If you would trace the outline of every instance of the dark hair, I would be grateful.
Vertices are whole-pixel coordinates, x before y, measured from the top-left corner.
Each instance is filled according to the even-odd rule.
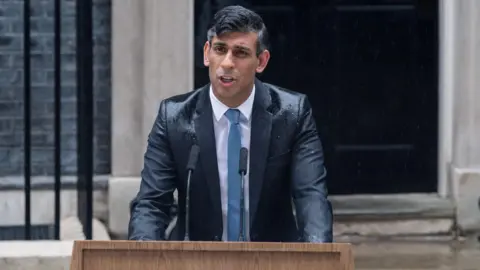
[[[253,11],[238,5],[233,6],[228,6],[218,11],[214,16],[213,21],[207,33],[207,38],[210,44],[214,36],[218,36],[225,33],[238,32],[246,33],[251,32],[257,33],[258,37],[257,44],[257,55],[258,55],[268,48],[268,32],[263,20],[258,14]]]

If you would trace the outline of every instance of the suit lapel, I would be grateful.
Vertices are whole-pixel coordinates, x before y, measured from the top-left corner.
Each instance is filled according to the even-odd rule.
[[[195,130],[198,138],[197,142],[200,148],[200,155],[199,157],[210,195],[212,201],[214,217],[218,217],[220,224],[222,220],[221,209],[221,197],[216,150],[215,136],[213,124],[213,114],[208,93],[209,89],[209,85],[206,85],[201,91],[197,105],[196,115],[194,120]]]
[[[250,156],[249,190],[250,225],[252,225],[255,217],[262,189],[265,172],[266,163],[268,155],[270,142],[272,123],[272,114],[268,111],[271,103],[271,98],[267,90],[259,80],[256,80],[255,84],[256,90],[252,114],[251,133]]]

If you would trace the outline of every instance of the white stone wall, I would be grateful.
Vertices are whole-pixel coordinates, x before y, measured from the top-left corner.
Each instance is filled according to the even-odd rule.
[[[165,98],[177,94],[185,93],[193,88],[193,14],[194,2],[189,0],[147,0],[141,1],[120,0],[112,2],[113,29],[112,68],[113,73],[112,94],[112,168],[109,191],[109,228],[114,235],[126,236],[129,214],[128,206],[138,190],[140,182],[139,175],[143,165],[143,155],[146,148],[147,138],[155,119],[160,101]]]
[[[138,177],[143,164],[143,155],[146,148],[147,137],[152,127],[161,100],[172,95],[184,93],[193,88],[193,0],[144,0],[140,1],[124,0],[117,0],[112,2],[112,34],[112,128],[112,177]]]
[[[457,203],[457,221],[461,230],[467,232],[480,230],[480,210],[479,206],[480,190],[480,0],[468,0],[456,1],[450,0],[455,3],[452,7],[452,16],[453,32],[450,38],[454,39],[453,46],[452,73],[447,75],[452,76],[453,86],[452,103],[453,101],[452,150],[451,173],[450,178],[452,185],[454,198]]]

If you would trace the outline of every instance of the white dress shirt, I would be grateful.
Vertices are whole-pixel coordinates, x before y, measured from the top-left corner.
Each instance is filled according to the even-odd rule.
[[[228,233],[227,219],[228,203],[228,181],[227,177],[228,173],[227,161],[228,151],[228,136],[230,123],[224,114],[230,108],[216,98],[211,87],[210,88],[210,97],[213,113],[213,119],[216,144],[216,150],[218,165],[218,170],[220,183],[223,223],[223,231],[222,240],[226,242]],[[246,101],[237,108],[241,113],[240,117],[241,139],[242,147],[246,148],[250,151],[251,123],[251,117],[255,91],[255,86],[250,95]],[[248,158],[247,168],[247,173],[244,180],[244,194],[245,224],[246,240],[250,241],[249,232],[249,176],[249,165],[250,158]]]

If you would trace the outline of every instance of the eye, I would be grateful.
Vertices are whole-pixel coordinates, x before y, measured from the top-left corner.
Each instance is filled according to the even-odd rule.
[[[226,48],[221,46],[216,46],[215,48],[214,46],[214,51],[218,53],[222,54],[226,52]]]
[[[235,54],[236,56],[241,58],[246,57],[249,55],[248,52],[247,52],[243,50],[238,50],[240,51],[236,51]]]

